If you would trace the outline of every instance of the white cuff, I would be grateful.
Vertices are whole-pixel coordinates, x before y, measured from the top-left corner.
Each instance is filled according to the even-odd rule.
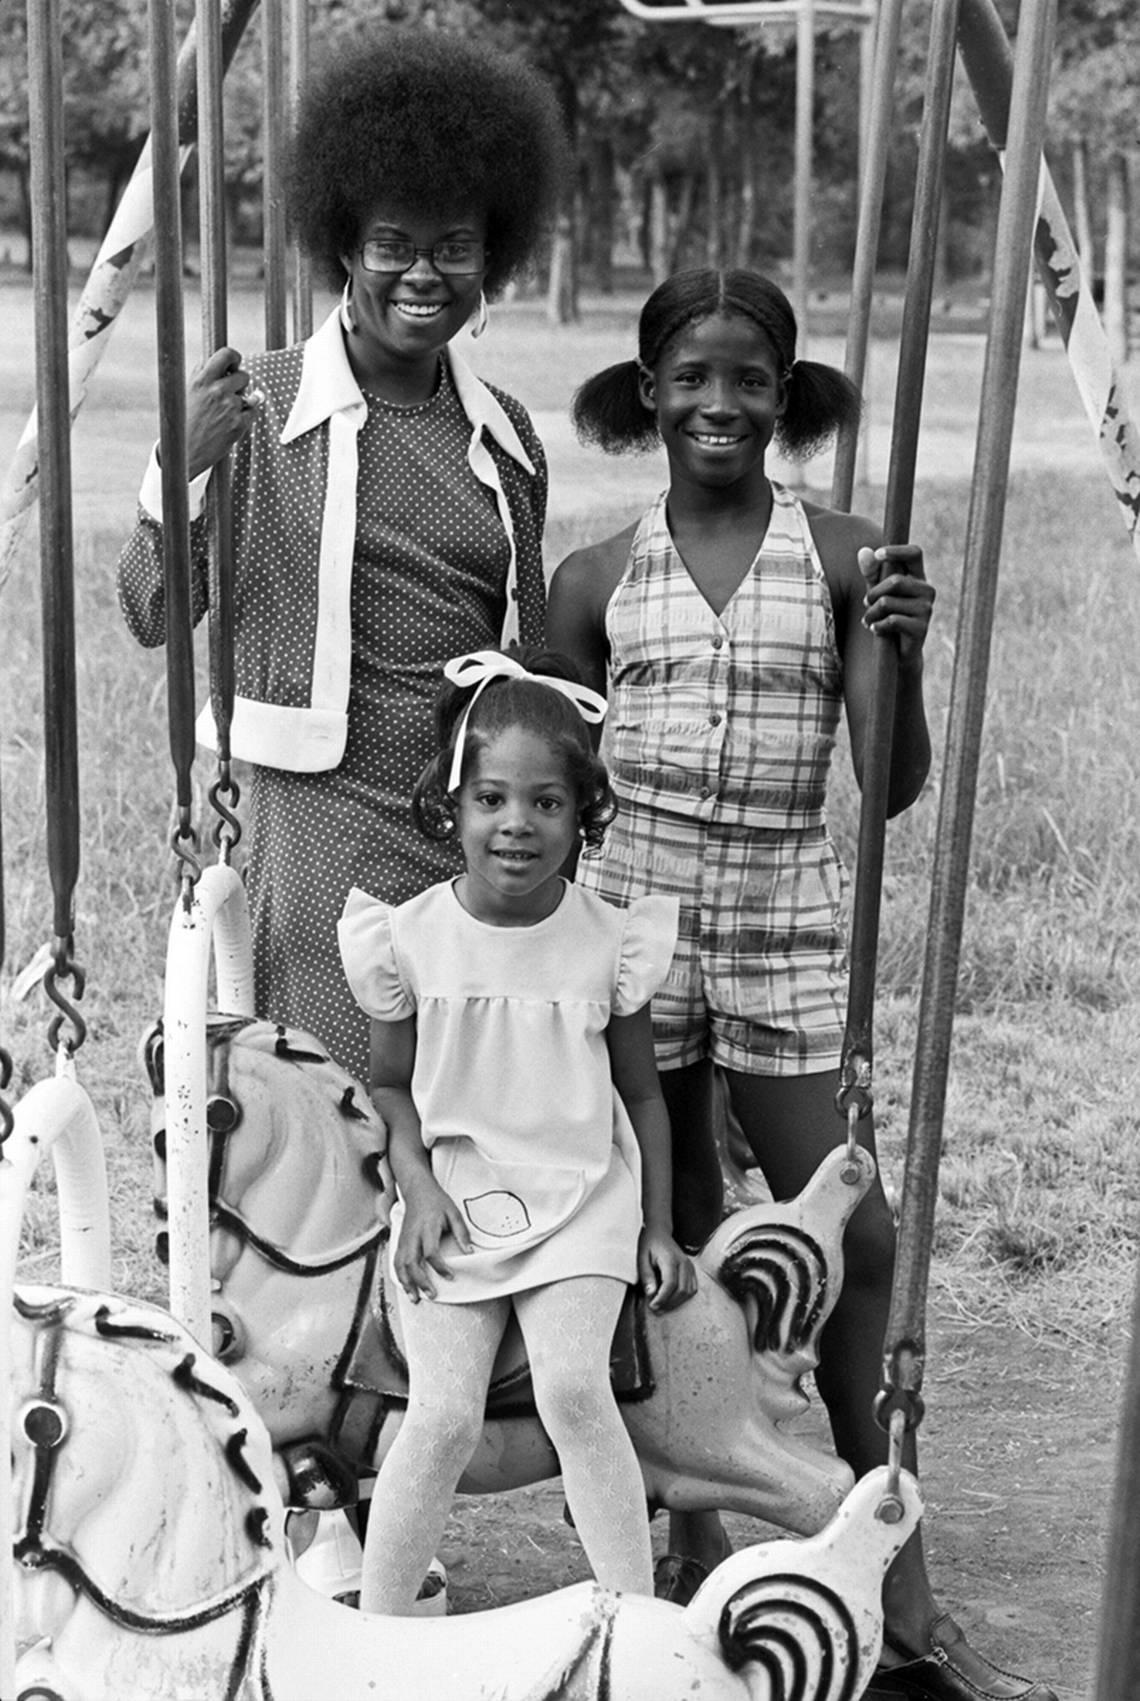
[[[139,492],[139,504],[156,522],[161,523],[163,516],[162,493],[162,471],[158,457],[158,444],[152,449]],[[208,468],[189,482],[189,517],[192,522],[204,511],[206,490],[213,468]]]

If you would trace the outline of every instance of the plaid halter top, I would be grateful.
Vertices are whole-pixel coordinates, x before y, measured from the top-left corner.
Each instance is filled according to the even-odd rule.
[[[757,555],[720,615],[715,613],[695,583],[669,535],[664,493],[644,515],[633,540],[626,569],[607,606],[605,625],[610,648],[610,703],[604,749],[617,794],[641,804],[724,825],[770,829],[799,829],[820,823],[842,699],[842,674],[830,595],[804,510],[788,489],[773,483],[773,512]]]

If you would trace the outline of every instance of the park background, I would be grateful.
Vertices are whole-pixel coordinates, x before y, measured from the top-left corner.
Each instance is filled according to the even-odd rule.
[[[990,675],[942,1168],[922,1449],[932,1571],[945,1601],[997,1656],[1056,1682],[1063,1701],[1088,1701],[1140,1204],[1140,677],[1140,576],[1057,336],[1032,314],[1023,355]],[[642,28],[610,6],[528,5],[433,5],[434,22],[511,30],[538,64],[575,65],[582,84],[572,290],[552,299],[547,272],[493,310],[489,334],[463,352],[530,408],[551,460],[550,560],[625,523],[664,482],[660,456],[607,458],[574,442],[567,406],[578,381],[634,349],[637,308],[658,271],[680,261],[742,258],[789,278],[792,77],[787,42],[692,26]],[[117,1286],[161,1299],[164,1274],[153,1258],[147,1089],[135,1053],[141,1029],[161,1009],[164,944],[175,893],[166,843],[171,792],[161,656],[134,647],[118,617],[113,572],[156,421],[153,284],[144,274],[127,305],[73,434],[83,860],[77,901],[76,954],[89,975],[83,1005],[91,1029],[77,1067],[99,1110],[113,1178]],[[962,90],[924,397],[913,530],[939,594],[927,672],[936,759],[925,795],[888,835],[876,1041],[876,1109],[887,1186],[900,1180],[984,341],[997,174]],[[47,1002],[26,969],[52,929],[45,846],[38,576],[33,535],[0,597],[0,730],[7,948],[0,989],[0,1035],[16,1057],[16,1094],[50,1070]],[[456,1611],[492,1605],[578,1578],[584,1570],[554,1487],[457,1508],[446,1550]],[[874,312],[858,509],[880,515],[889,444],[926,5],[910,7]],[[841,364],[854,215],[849,38],[820,46],[818,197],[806,353]],[[12,99],[0,96],[0,459],[6,466],[34,399],[33,320]],[[1074,219],[1073,182],[1085,171],[1087,247],[1110,300],[1113,256],[1130,250],[1119,202],[1136,138],[1103,123],[1110,102],[1103,88],[1080,138],[1054,116],[1052,160]],[[106,126],[130,131],[129,160],[146,129],[144,84],[118,83],[96,50],[115,20],[125,79],[143,6],[137,0],[71,1],[68,62]],[[264,344],[252,157],[232,166],[230,339],[246,353]],[[1057,88],[1094,60],[1126,68],[1137,20],[1110,0],[1061,0]],[[74,302],[121,178],[96,168],[76,106],[71,219]],[[20,1269],[31,1280],[54,1274],[57,1230],[50,1178],[37,1187]],[[608,136],[615,160],[613,242],[598,249],[595,151]],[[853,865],[858,798],[844,757],[833,793],[832,828]],[[397,28],[426,8],[319,3],[331,36],[386,11]],[[17,4],[0,0],[0,79],[18,70]],[[828,500],[830,458],[793,472],[809,495]],[[187,348],[197,354],[201,318],[189,248]],[[257,74],[255,58],[235,64],[234,103]],[[603,99],[588,74],[626,79]],[[1128,353],[1128,294],[1114,335]],[[720,182],[709,162],[719,133],[725,166]],[[731,1520],[738,1542],[756,1532]]]

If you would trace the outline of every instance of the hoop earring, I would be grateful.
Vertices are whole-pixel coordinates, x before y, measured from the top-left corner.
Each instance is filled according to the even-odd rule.
[[[478,305],[475,316],[475,323],[471,331],[471,337],[476,338],[482,337],[488,327],[489,319],[488,306],[484,292],[481,289]]]
[[[340,322],[345,332],[350,335],[355,334],[356,328],[351,312],[352,288],[350,278],[345,283],[341,298],[339,309]]]

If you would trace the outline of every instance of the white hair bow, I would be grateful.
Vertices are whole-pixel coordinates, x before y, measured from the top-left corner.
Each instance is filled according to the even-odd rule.
[[[606,699],[590,688],[572,681],[549,675],[532,673],[512,658],[495,651],[484,650],[451,659],[443,666],[444,677],[460,688],[476,686],[457,731],[448,782],[448,793],[456,791],[461,783],[464,750],[468,723],[473,708],[484,689],[494,680],[500,678],[524,679],[552,688],[571,701],[589,724],[600,724],[607,711]]]

